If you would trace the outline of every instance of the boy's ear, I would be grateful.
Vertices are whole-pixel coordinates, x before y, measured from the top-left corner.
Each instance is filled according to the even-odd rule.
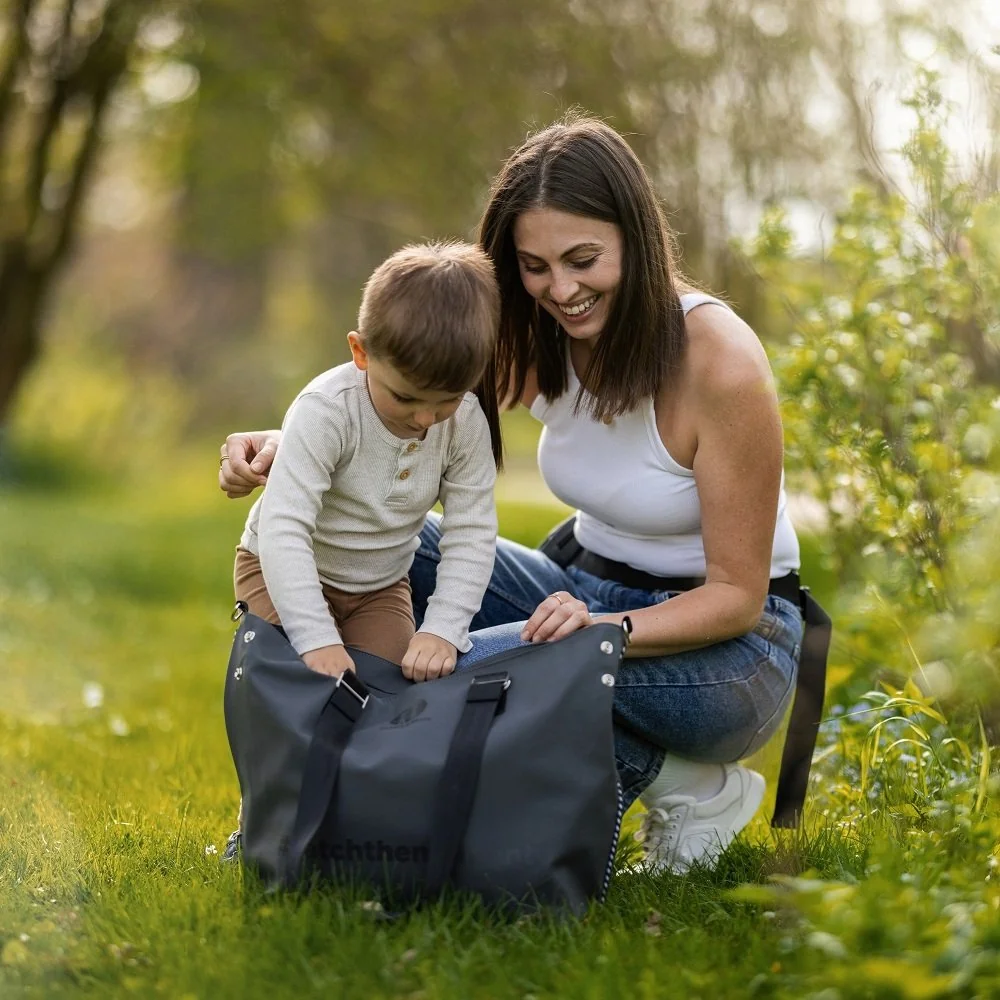
[[[357,331],[351,331],[347,337],[354,363],[359,370],[366,371],[368,367],[368,355],[364,347],[363,341],[360,335]]]

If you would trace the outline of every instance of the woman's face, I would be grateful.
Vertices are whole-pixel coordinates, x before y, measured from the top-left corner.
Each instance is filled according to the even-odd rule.
[[[615,224],[550,208],[537,208],[523,212],[515,221],[513,234],[522,282],[527,292],[557,320],[571,338],[592,341],[600,334],[606,324],[621,277],[622,238],[620,228]]]

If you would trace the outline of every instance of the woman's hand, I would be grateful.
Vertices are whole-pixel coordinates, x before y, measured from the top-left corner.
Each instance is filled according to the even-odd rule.
[[[525,624],[521,634],[521,640],[539,643],[563,638],[580,629],[592,625],[593,620],[585,603],[565,591],[558,591],[542,601]]]
[[[231,433],[221,448],[219,475],[219,487],[230,498],[246,497],[258,487],[264,485],[280,441],[281,432],[277,430]]]

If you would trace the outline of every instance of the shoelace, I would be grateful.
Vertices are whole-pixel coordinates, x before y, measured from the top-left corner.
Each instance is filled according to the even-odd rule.
[[[634,838],[645,847],[647,859],[656,862],[669,862],[676,851],[681,818],[679,806],[669,810],[656,807],[647,810],[641,821],[640,829]]]

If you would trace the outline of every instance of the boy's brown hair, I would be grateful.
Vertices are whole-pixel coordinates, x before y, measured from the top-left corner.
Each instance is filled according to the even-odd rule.
[[[358,329],[367,352],[397,369],[409,380],[424,389],[459,392],[474,389],[490,425],[494,456],[499,467],[502,457],[498,408],[494,394],[481,392],[480,380],[495,351],[500,312],[499,289],[492,260],[479,246],[457,241],[408,245],[391,255],[374,271],[365,286],[358,318]]]

